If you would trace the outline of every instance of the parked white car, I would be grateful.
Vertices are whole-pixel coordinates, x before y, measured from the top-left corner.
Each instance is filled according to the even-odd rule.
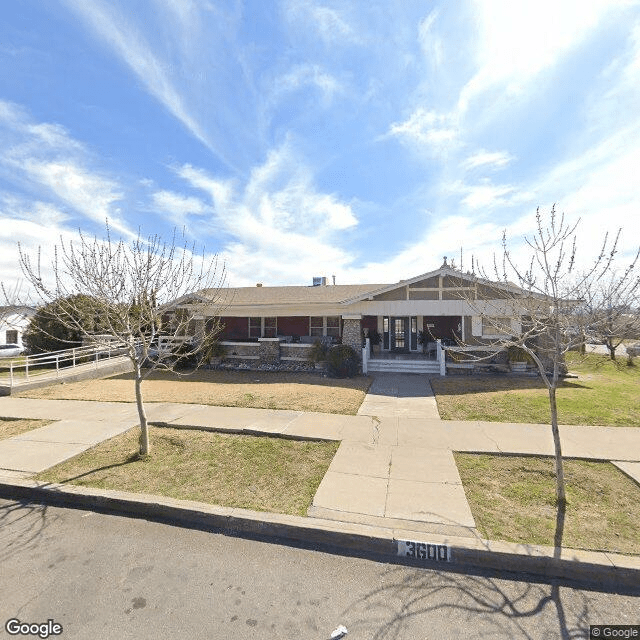
[[[24,348],[17,344],[6,344],[0,345],[0,358],[9,357],[15,357],[21,354],[24,350]]]

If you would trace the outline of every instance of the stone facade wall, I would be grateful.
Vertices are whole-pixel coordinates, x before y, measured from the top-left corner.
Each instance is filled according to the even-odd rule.
[[[351,346],[354,350],[359,358],[361,357],[362,341],[361,319],[343,319],[343,328],[342,343]]]
[[[311,344],[280,343],[280,358],[283,360],[291,359],[301,361],[308,361],[313,345]]]
[[[259,358],[261,363],[266,364],[275,364],[280,362],[280,342],[278,338],[258,338],[259,346]]]

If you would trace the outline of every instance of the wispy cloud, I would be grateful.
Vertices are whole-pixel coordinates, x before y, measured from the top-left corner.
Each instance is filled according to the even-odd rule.
[[[328,105],[336,94],[343,91],[343,87],[339,81],[329,73],[316,64],[300,64],[294,66],[289,72],[277,77],[273,83],[272,98],[275,102],[281,99],[288,93],[299,90],[301,87],[309,86],[317,88],[321,93],[326,104]]]
[[[103,224],[107,219],[113,227],[127,234],[131,234],[122,218],[116,204],[123,198],[122,190],[115,180],[89,167],[88,154],[83,144],[72,138],[65,128],[57,124],[34,122],[25,111],[10,103],[0,101],[0,139],[3,143],[4,151],[0,152],[0,165],[14,183],[34,192],[38,198],[54,197],[65,207],[92,221]]]
[[[247,183],[242,187],[232,182],[218,180],[203,170],[187,165],[178,169],[178,173],[194,188],[204,191],[210,196],[213,213],[212,225],[222,230],[230,239],[220,254],[226,259],[233,282],[249,284],[259,278],[266,282],[298,283],[320,273],[344,266],[352,260],[351,256],[336,245],[337,234],[357,225],[357,220],[350,204],[340,201],[335,195],[319,192],[314,186],[310,170],[302,163],[286,143],[269,154],[265,162],[253,170]]]
[[[347,22],[340,12],[327,6],[317,3],[312,0],[289,0],[285,5],[285,14],[289,20],[298,26],[302,25],[309,31],[315,31],[328,46],[345,41],[356,41],[357,37],[355,31]]]
[[[439,114],[434,111],[418,107],[405,121],[394,123],[390,126],[388,135],[395,136],[412,145],[422,150],[436,154],[442,154],[457,144],[459,131],[457,126],[451,115],[445,114]]]
[[[605,14],[627,4],[602,0],[594,0],[587,2],[580,0],[567,0],[561,3],[550,0],[543,0],[533,3],[518,3],[507,0],[475,0],[474,5],[476,15],[478,32],[475,56],[477,71],[460,92],[457,112],[463,115],[475,99],[488,90],[499,87],[509,95],[516,95],[529,88],[540,72],[557,64],[561,57],[584,40],[591,31],[598,25]]]
[[[504,151],[490,152],[483,150],[481,150],[466,158],[462,163],[462,167],[466,170],[476,169],[480,167],[497,169],[502,168],[511,163],[515,159],[512,155]]]
[[[157,56],[142,33],[112,6],[98,0],[66,0],[69,7],[87,23],[97,36],[105,42],[136,75],[142,82],[150,93],[156,98],[199,140],[214,153],[219,153],[196,117],[191,113],[182,96],[171,80],[171,65]],[[171,3],[183,20],[187,19],[189,12],[186,5],[182,7]]]
[[[164,190],[153,193],[152,198],[152,207],[166,217],[173,226],[180,229],[188,226],[188,216],[200,216],[210,211],[210,208],[201,200],[193,196],[188,196],[170,191]]]

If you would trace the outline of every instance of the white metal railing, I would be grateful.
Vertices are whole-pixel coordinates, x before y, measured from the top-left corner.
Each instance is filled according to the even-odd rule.
[[[19,358],[13,358],[6,362],[0,361],[0,367],[3,365],[8,366],[8,382],[11,387],[39,376],[43,376],[55,372],[56,378],[60,377],[61,371],[75,368],[82,365],[93,364],[97,370],[100,363],[125,354],[127,347],[126,343],[120,342],[109,342],[33,355],[23,356]]]

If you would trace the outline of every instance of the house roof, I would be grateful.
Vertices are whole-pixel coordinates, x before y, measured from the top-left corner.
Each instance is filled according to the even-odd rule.
[[[353,285],[290,286],[252,287],[229,288],[221,290],[203,290],[198,293],[205,299],[214,297],[226,306],[265,305],[290,304],[300,303],[309,304],[339,304],[358,297],[390,286],[385,284],[357,284]]]

